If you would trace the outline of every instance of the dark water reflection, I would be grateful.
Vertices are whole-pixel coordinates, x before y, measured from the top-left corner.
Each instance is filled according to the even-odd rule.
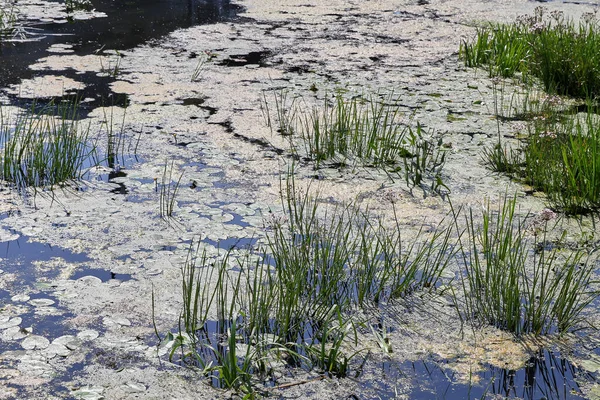
[[[207,24],[234,19],[242,7],[232,4],[226,0],[90,0],[97,11],[106,13],[106,17],[68,23],[41,24],[36,26],[46,38],[39,41],[19,43],[8,43],[0,46],[0,88],[35,76],[39,72],[28,70],[28,66],[37,60],[48,55],[47,48],[53,44],[61,43],[73,45],[76,55],[92,54],[103,48],[120,50],[132,48],[143,43],[162,37],[174,30],[200,24]]]
[[[404,364],[403,373],[412,376],[414,387],[410,395],[410,399],[484,399],[511,398],[529,400],[572,400],[585,398],[580,389],[579,382],[598,382],[598,377],[576,367],[558,353],[543,349],[533,355],[525,367],[519,370],[512,370],[490,367],[487,371],[476,374],[479,383],[470,385],[457,382],[450,369],[445,368],[444,362],[423,361],[412,363],[412,368]]]

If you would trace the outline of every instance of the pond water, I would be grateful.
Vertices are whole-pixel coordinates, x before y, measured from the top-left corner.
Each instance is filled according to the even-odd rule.
[[[12,43],[0,46],[0,57],[2,61],[0,72],[0,87],[17,84],[24,79],[31,79],[40,73],[27,67],[39,59],[49,55],[46,49],[55,44],[71,44],[75,54],[80,56],[94,54],[104,49],[124,50],[158,39],[179,28],[235,19],[241,7],[230,3],[229,0],[131,0],[126,2],[106,0],[91,0],[96,11],[104,13],[108,16],[76,21],[69,23],[57,23],[35,24],[36,33],[43,37],[43,40]],[[91,105],[109,104],[120,105],[128,101],[123,97],[113,97],[108,85],[114,78],[90,73],[78,74],[68,69],[64,71],[48,71],[44,73],[60,76],[66,76],[86,83],[87,87],[77,93],[80,97],[96,99]]]
[[[595,379],[590,374],[576,367],[567,360],[561,357],[560,353],[541,349],[539,353],[532,355],[525,368],[516,371],[498,368],[490,366],[485,372],[474,374],[473,378],[477,383],[468,384],[456,382],[450,370],[446,369],[443,362],[421,361],[406,364],[402,370],[409,376],[414,386],[410,395],[410,399],[460,399],[507,398],[516,398],[528,400],[545,399],[549,400],[584,399],[577,380],[583,381]]]
[[[0,47],[2,66],[0,70],[0,88],[34,77],[38,72],[28,69],[28,65],[47,55],[47,48],[56,43],[71,44],[76,55],[94,54],[102,49],[124,50],[160,38],[176,29],[201,24],[235,19],[240,8],[226,0],[139,0],[121,1],[93,0],[95,10],[106,13],[107,17],[69,23],[36,25],[46,36],[44,40],[18,43]],[[581,399],[578,380],[595,380],[596,378],[576,368],[558,353],[545,350],[532,356],[527,366],[517,372],[491,367],[477,375],[479,383],[471,385],[459,384],[444,365],[448,360],[428,360],[392,365],[382,365],[381,380],[392,382],[400,376],[408,376],[414,387],[410,393],[410,398],[417,399],[444,398],[483,398],[494,395],[511,398],[538,399]],[[23,235],[19,240],[0,244],[0,257],[4,258],[3,269],[17,274],[19,288],[26,285],[35,286],[40,276],[48,279],[56,276],[56,270],[41,276],[33,265],[33,261],[47,261],[57,256],[71,263],[86,263],[91,260],[85,255],[31,241]],[[112,96],[114,105],[126,103],[126,99],[117,100],[108,85],[114,78],[92,74],[77,74],[71,70],[46,72],[46,73],[73,77],[88,84],[86,88],[77,92],[78,96],[95,98],[94,102],[88,103],[87,108],[103,104]],[[53,338],[66,333],[75,333],[61,324],[67,314],[39,316],[32,309],[22,317],[41,334]],[[81,268],[70,279],[78,279],[85,276],[95,276],[104,282],[115,279],[126,281],[132,279],[131,275],[92,268]],[[253,238],[231,237],[221,241],[204,240],[209,244],[223,249],[253,247],[257,240]],[[249,64],[261,64],[264,53],[255,52],[230,58],[222,66],[237,66]],[[220,170],[212,175],[219,179],[212,183],[215,189],[228,189],[228,183],[223,181],[225,174]],[[109,181],[127,176],[126,172],[117,168],[99,178]],[[204,99],[184,99],[182,104],[212,109],[204,104]],[[224,223],[246,226],[243,215],[232,213],[234,219]],[[0,289],[0,300],[7,303],[14,292]],[[113,193],[128,194],[130,190],[121,182]],[[383,383],[382,397],[394,397],[394,392]],[[126,169],[139,160],[129,157],[120,165]],[[214,208],[220,208],[224,204],[214,204]],[[213,326],[209,326],[213,334],[217,329]],[[41,293],[40,298],[49,297]],[[165,250],[174,250],[166,246]]]

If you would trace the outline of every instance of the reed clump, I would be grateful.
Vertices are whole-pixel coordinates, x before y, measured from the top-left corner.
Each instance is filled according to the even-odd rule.
[[[596,99],[600,94],[600,55],[597,50],[600,45],[600,37],[598,21],[595,13],[584,14],[580,22],[576,23],[564,17],[562,12],[554,11],[547,15],[544,8],[538,7],[533,16],[521,16],[514,24],[492,24],[478,29],[474,40],[470,42],[463,42],[460,47],[460,56],[468,67],[486,66],[490,76],[512,77],[519,74],[526,83],[533,77],[541,82],[546,92],[553,94],[566,95],[579,98]]]
[[[570,115],[555,111],[534,117],[526,126],[527,133],[517,145],[510,145],[500,140],[492,147],[484,150],[483,159],[494,171],[505,173],[531,186],[536,190],[544,192],[554,208],[572,216],[596,212],[600,207],[600,122],[593,106],[589,105],[587,113]]]
[[[325,96],[321,103],[310,107],[300,98],[294,97],[284,91],[275,96],[275,111],[274,120],[280,134],[289,138],[291,149],[298,157],[314,163],[316,169],[325,166],[345,167],[357,165],[382,169],[390,173],[402,173],[409,188],[419,187],[427,192],[440,193],[443,189],[450,191],[444,183],[442,171],[446,160],[441,138],[436,139],[419,124],[415,128],[405,125],[401,120],[400,104],[391,94],[387,96],[367,96],[359,95],[351,96],[341,90],[337,90],[332,96]],[[264,100],[267,122],[271,127],[272,122],[266,99]]]
[[[0,144],[2,151],[0,155],[1,175],[2,179],[12,184],[20,191],[30,187],[52,187],[68,181],[81,178],[84,172],[83,167],[93,164],[96,159],[95,147],[88,143],[89,128],[78,121],[78,101],[51,103],[37,111],[35,103],[30,109],[13,114],[5,113],[0,107]]]
[[[528,220],[516,217],[516,198],[503,197],[496,211],[488,204],[479,216],[471,210],[465,218],[466,226],[466,241],[461,243],[461,251],[466,270],[462,278],[464,301],[463,315],[468,319],[490,324],[518,335],[528,334],[541,335],[567,332],[585,321],[581,314],[584,308],[597,298],[600,292],[592,287],[597,283],[593,279],[594,265],[586,261],[586,255],[581,251],[575,251],[565,254],[544,245],[538,247],[536,231],[533,239],[527,239]],[[545,234],[541,234],[540,243],[546,243]]]
[[[356,317],[356,309],[376,310],[421,290],[434,291],[440,286],[443,272],[455,253],[451,243],[451,229],[441,228],[419,243],[406,243],[402,240],[398,220],[393,228],[384,227],[382,223],[355,205],[327,205],[317,196],[311,196],[308,190],[298,190],[293,179],[288,177],[282,186],[284,215],[270,224],[266,247],[237,258],[236,272],[231,269],[231,251],[220,257],[210,258],[197,246],[191,249],[183,271],[184,305],[181,328],[194,344],[187,347],[183,340],[176,343],[179,348],[189,348],[191,352],[183,352],[182,357],[202,367],[217,386],[249,391],[259,382],[271,379],[274,366],[315,370],[330,376],[346,377],[353,368],[354,360],[366,351],[358,347],[358,330],[370,321]],[[228,346],[216,345],[215,335],[227,337]],[[210,320],[216,311],[216,320]]]
[[[5,2],[0,5],[0,45],[4,41],[13,37],[15,33],[17,26],[17,11],[14,5],[9,5]]]

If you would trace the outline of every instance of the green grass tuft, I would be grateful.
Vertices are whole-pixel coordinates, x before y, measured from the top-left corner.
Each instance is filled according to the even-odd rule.
[[[526,238],[526,220],[520,220],[515,213],[515,199],[505,197],[497,211],[492,211],[489,204],[480,217],[471,210],[466,218],[468,244],[461,249],[466,269],[462,281],[465,297],[463,313],[469,319],[493,325],[518,335],[527,334],[542,335],[556,332],[563,333],[582,322],[581,311],[596,298],[600,293],[592,288],[592,275],[594,266],[584,261],[584,254],[578,251],[565,255],[555,250],[547,250],[544,246],[536,247],[535,241]],[[481,224],[476,223],[481,219]]]
[[[512,24],[494,24],[478,29],[474,41],[461,43],[459,54],[467,67],[487,66],[490,76],[512,77],[519,72],[526,82],[530,76],[539,79],[548,93],[553,93],[581,98],[597,98],[600,94],[600,54],[597,50],[600,46],[600,36],[598,22],[594,14],[585,14],[579,24],[564,18],[561,12],[553,12],[547,17],[543,8],[538,7],[534,16],[521,17],[518,21]]]
[[[20,192],[29,187],[52,187],[70,180],[79,179],[83,173],[83,167],[90,164],[95,158],[95,149],[88,144],[89,125],[83,128],[78,121],[78,101],[68,103],[50,104],[39,111],[35,110],[35,104],[28,110],[19,113],[15,116],[5,114],[0,107],[0,144],[3,150],[0,155],[1,173],[2,179],[13,184]]]

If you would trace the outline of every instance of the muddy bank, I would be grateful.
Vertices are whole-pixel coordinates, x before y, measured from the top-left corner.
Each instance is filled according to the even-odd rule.
[[[154,291],[156,324],[160,334],[177,329],[181,303],[181,272],[191,240],[200,238],[211,256],[240,241],[264,240],[266,218],[280,214],[280,179],[292,161],[288,140],[269,128],[264,112],[281,89],[303,97],[309,105],[340,88],[359,93],[394,92],[407,125],[419,123],[444,142],[448,160],[442,176],[455,206],[478,206],[507,192],[518,194],[521,211],[538,213],[548,206],[542,197],[529,196],[527,189],[487,170],[481,160],[481,149],[497,136],[492,83],[483,72],[465,69],[456,54],[461,40],[473,37],[475,21],[512,21],[520,14],[531,13],[538,3],[523,1],[404,1],[377,1],[283,2],[247,0],[233,6],[241,20],[183,28],[148,43],[106,47],[99,56],[70,43],[45,49],[28,61],[26,72],[3,89],[10,99],[55,96],[67,89],[95,88],[76,76],[107,74],[106,67],[119,60],[118,71],[104,83],[111,93],[128,97],[128,107],[90,107],[88,118],[100,147],[105,146],[103,120],[124,132],[125,147],[120,174],[109,177],[109,167],[93,169],[78,190],[41,193],[27,203],[9,189],[2,191],[4,242],[16,244],[17,238],[58,249],[49,259],[22,260],[22,268],[14,268],[14,259],[6,256],[0,277],[1,370],[0,398],[44,398],[78,396],[88,398],[226,398],[232,395],[203,384],[195,372],[168,362],[164,349],[157,355],[151,298]],[[398,308],[398,328],[391,335],[395,353],[388,358],[375,354],[376,361],[397,366],[434,359],[454,360],[447,370],[455,372],[455,381],[466,382],[471,374],[491,366],[504,369],[519,369],[531,358],[528,350],[509,335],[490,328],[475,332],[461,326],[451,305],[443,298],[425,298],[414,313]],[[396,202],[399,217],[412,233],[423,223],[436,225],[449,213],[448,199],[408,188],[402,177],[367,168],[324,168],[316,172],[310,163],[297,163],[299,185],[318,175],[321,195],[333,202],[357,201],[376,213],[389,214],[391,197]],[[356,380],[319,380],[273,392],[274,396],[311,398],[388,397],[411,398],[416,383],[397,371],[384,378],[375,367]],[[172,220],[160,218],[160,184],[167,164],[182,177]],[[553,2],[545,5],[575,16],[589,10],[588,6]],[[576,242],[582,234],[575,221],[561,221]],[[284,376],[282,383],[310,380],[315,374]],[[502,123],[502,134],[514,136],[515,123]],[[580,225],[590,236],[596,230],[586,219]],[[582,390],[592,399],[597,388],[588,383]],[[366,347],[377,349],[372,339],[365,339]],[[600,340],[594,332],[588,338],[594,344]],[[98,277],[98,269],[113,275]]]

